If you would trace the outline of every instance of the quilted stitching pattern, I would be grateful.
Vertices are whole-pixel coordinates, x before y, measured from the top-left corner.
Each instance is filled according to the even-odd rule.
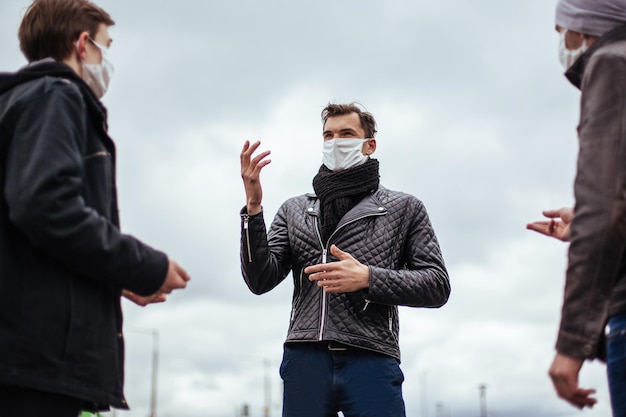
[[[244,226],[246,215],[242,224],[241,255],[243,276],[251,290],[258,294],[271,290],[286,277],[291,269],[294,282],[292,317],[286,341],[314,341],[320,339],[320,330],[324,320],[323,340],[334,340],[376,351],[399,358],[397,305],[420,307],[439,307],[447,301],[450,291],[449,280],[438,243],[423,204],[415,197],[402,193],[387,190],[381,187],[376,193],[366,198],[345,215],[328,242],[321,243],[315,226],[320,202],[313,196],[298,196],[282,204],[266,236],[262,214],[248,217],[247,231]],[[370,289],[361,291],[326,295],[326,315],[322,317],[323,292],[302,271],[307,266],[321,262],[323,246],[329,248],[332,243],[370,267]],[[337,260],[328,253],[328,262]],[[248,249],[252,255],[252,263],[247,257]]]

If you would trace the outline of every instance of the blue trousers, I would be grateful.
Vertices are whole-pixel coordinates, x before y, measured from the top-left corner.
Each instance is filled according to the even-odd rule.
[[[610,317],[608,322],[609,328],[609,333],[607,337],[607,371],[612,408],[614,417],[626,417],[626,313],[622,313]]]
[[[405,417],[405,408],[401,390],[404,377],[396,358],[360,349],[330,350],[326,342],[319,343],[293,343],[285,345],[283,360],[279,371],[284,382],[283,417],[337,417],[340,410],[346,417]]]

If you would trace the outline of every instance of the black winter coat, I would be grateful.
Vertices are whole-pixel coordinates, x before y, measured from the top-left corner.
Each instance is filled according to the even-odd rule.
[[[380,187],[376,192],[363,199],[344,216],[327,242],[321,242],[319,230],[319,200],[313,193],[290,199],[281,206],[267,234],[262,213],[250,216],[242,209],[241,267],[245,281],[253,293],[260,294],[275,288],[292,271],[294,285],[291,319],[286,342],[334,341],[377,352],[400,359],[398,305],[417,307],[438,307],[446,303],[450,293],[449,279],[435,234],[423,203],[413,196]],[[308,266],[337,260],[329,254],[332,243],[370,268],[370,285],[369,289],[348,293],[324,293],[303,271]]]
[[[167,257],[130,236],[120,233],[115,182],[115,147],[107,132],[106,111],[89,87],[67,65],[51,61],[31,65],[13,74],[0,74],[0,261],[0,383],[64,394],[83,399],[93,406],[127,408],[123,393],[123,343],[120,295],[123,288],[145,295],[157,292],[165,278],[168,264]]]

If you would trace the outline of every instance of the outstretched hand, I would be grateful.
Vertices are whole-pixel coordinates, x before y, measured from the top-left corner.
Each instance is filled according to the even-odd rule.
[[[246,141],[240,154],[241,174],[244,184],[246,196],[246,206],[248,214],[252,215],[261,212],[262,193],[262,189],[260,181],[260,173],[263,167],[269,164],[271,160],[265,158],[270,154],[269,150],[262,152],[252,158],[253,153],[257,150],[260,145],[260,140],[250,145],[250,141]]]
[[[158,291],[153,294],[146,296],[139,295],[129,290],[125,289],[122,290],[122,295],[126,298],[139,306],[144,307],[150,304],[165,302],[168,294],[177,289],[182,289],[186,287],[190,277],[187,272],[174,261],[169,260],[168,269],[164,282]]]
[[[564,241],[568,241],[570,234],[570,225],[574,215],[573,208],[565,207],[557,210],[548,210],[541,212],[545,217],[550,218],[550,220],[544,221],[538,221],[527,224],[526,228],[533,231]]]
[[[165,302],[168,296],[164,293],[156,293],[152,295],[146,296],[141,296],[131,291],[127,290],[123,290],[122,293],[123,296],[134,303],[142,307],[144,307],[150,304]]]
[[[179,265],[175,262],[170,260],[169,262],[167,274],[165,280],[157,293],[170,294],[173,290],[185,288],[190,280],[190,277],[186,271]]]
[[[366,265],[362,264],[348,253],[342,251],[333,244],[330,249],[331,254],[339,259],[339,261],[315,265],[305,268],[304,272],[309,275],[309,280],[316,281],[318,286],[323,288],[325,292],[332,293],[341,293],[350,292],[369,287],[369,269]]]

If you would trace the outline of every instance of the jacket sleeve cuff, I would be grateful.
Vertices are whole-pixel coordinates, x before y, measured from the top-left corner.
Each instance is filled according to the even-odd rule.
[[[598,356],[603,356],[598,353],[599,342],[591,342],[590,340],[573,335],[560,332],[557,339],[556,345],[556,349],[558,353],[574,358],[583,360],[584,359],[592,359]]]
[[[242,216],[244,215],[248,215],[247,208],[247,206],[244,206],[240,211],[240,215]],[[263,212],[263,208],[261,206],[261,210],[259,213],[251,215],[249,215],[250,218],[262,215]]]
[[[150,248],[151,249],[146,256],[145,263],[145,268],[143,268],[140,276],[136,276],[131,285],[125,285],[125,288],[139,295],[144,296],[151,295],[157,292],[161,287],[166,279],[169,266],[169,260],[166,254],[160,251]]]

